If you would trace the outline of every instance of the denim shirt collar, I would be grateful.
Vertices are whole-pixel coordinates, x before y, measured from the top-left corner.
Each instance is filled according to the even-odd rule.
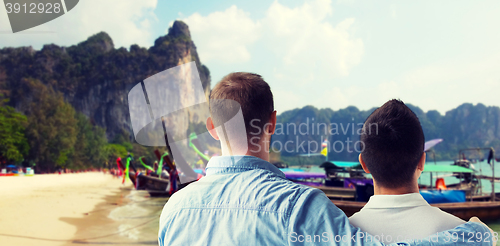
[[[257,157],[242,155],[237,156],[222,156],[212,157],[207,164],[206,171],[207,176],[216,174],[229,173],[235,173],[247,171],[252,170],[261,169],[269,171],[282,178],[285,178],[285,174],[280,170],[272,164]]]

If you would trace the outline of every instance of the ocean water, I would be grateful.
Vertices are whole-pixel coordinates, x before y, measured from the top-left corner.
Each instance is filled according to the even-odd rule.
[[[473,168],[476,172],[475,171],[476,175],[480,175],[491,176],[493,174],[491,165],[485,161],[481,162],[473,163]],[[433,174],[433,186],[435,183],[436,177],[440,177],[444,178],[446,184],[451,184],[459,182],[459,179],[450,176],[450,174],[444,173],[442,174]],[[482,180],[481,183],[483,193],[490,193],[492,189],[491,181],[487,180]],[[419,181],[420,184],[425,184],[430,185],[430,173],[423,173],[420,178]],[[435,163],[433,162],[426,162],[425,166],[426,165],[449,165],[453,164],[453,161],[440,161]],[[495,161],[495,177],[500,177],[500,166]],[[495,192],[500,192],[500,182],[495,182]]]

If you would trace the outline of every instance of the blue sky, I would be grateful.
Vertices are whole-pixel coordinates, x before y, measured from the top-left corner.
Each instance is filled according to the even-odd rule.
[[[211,71],[213,85],[230,71],[246,71],[262,74],[274,92],[277,111],[282,111],[307,105],[337,109],[353,105],[364,110],[380,105],[392,98],[398,98],[427,110],[437,110],[443,113],[465,102],[500,106],[500,33],[497,29],[500,24],[500,1],[359,1],[355,0],[229,1],[210,2],[206,1],[107,0],[101,1],[86,0],[80,2],[74,10],[53,21],[18,34],[8,33],[10,29],[5,12],[0,12],[0,47],[31,45],[38,50],[44,44],[72,45],[99,31],[107,31],[117,46],[129,47],[133,43],[148,47],[152,45],[156,38],[165,34],[173,20],[180,19],[188,24],[202,61]]]

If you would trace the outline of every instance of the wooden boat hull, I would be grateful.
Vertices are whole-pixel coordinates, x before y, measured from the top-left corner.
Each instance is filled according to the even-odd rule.
[[[166,197],[171,196],[167,190],[169,182],[167,179],[161,179],[157,177],[146,175],[138,175],[133,171],[129,171],[129,178],[132,182],[136,190],[145,190],[149,193],[151,197]]]
[[[138,175],[137,178],[137,184],[136,189],[139,190],[145,190],[149,193],[151,197],[168,197],[171,195],[167,190],[169,186],[169,180],[167,179],[161,179],[157,177],[150,176],[144,175]],[[196,181],[191,181],[193,182],[184,183],[182,184],[178,183],[178,190],[179,190],[183,188],[189,184]]]
[[[345,200],[352,201],[355,199],[356,191],[355,189],[351,188],[338,187],[318,186],[311,186],[311,187],[319,189],[324,192],[327,197],[332,200]]]
[[[484,202],[473,202],[455,203],[451,203],[431,204],[431,206],[437,207],[444,211],[454,215],[464,220],[468,221],[471,217],[476,216],[482,221],[486,221],[500,219],[500,201],[491,202],[488,201]],[[363,208],[366,203],[364,202],[346,201],[332,200],[333,203],[340,209],[349,217]]]
[[[484,221],[491,220],[500,219],[500,201],[491,202],[487,201],[485,202],[474,202],[456,203],[432,204],[432,206],[437,207],[444,211],[454,215],[466,221],[470,219],[471,217],[476,216]]]
[[[349,217],[353,215],[354,213],[358,212],[363,208],[366,203],[364,202],[346,201],[334,200],[330,200]]]
[[[128,176],[134,186],[138,190],[145,190],[149,193],[151,197],[167,197],[171,195],[167,190],[169,182],[168,179],[161,179],[157,177],[146,175],[136,175],[136,169],[132,166],[130,167],[134,170],[130,170]],[[121,160],[117,162],[123,171],[125,168]],[[179,189],[185,186],[180,185]]]
[[[169,183],[168,179],[161,179],[157,177],[150,176],[144,175],[138,175],[136,179],[137,184],[136,187],[137,190],[145,190],[162,191],[166,192]]]

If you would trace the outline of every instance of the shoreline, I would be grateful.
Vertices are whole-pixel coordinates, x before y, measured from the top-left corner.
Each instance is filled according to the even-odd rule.
[[[86,244],[109,245],[158,245],[157,237],[159,214],[156,214],[154,210],[149,209],[153,202],[146,191],[138,191],[123,186],[119,191],[112,195],[107,196],[104,202],[99,204],[83,219],[79,218],[73,219],[61,218],[69,223],[77,225],[77,231],[72,241],[65,244],[67,246]]]
[[[66,245],[74,241],[75,235],[83,224],[87,223],[86,217],[99,207],[102,203],[106,202],[106,197],[122,193],[121,188],[126,188],[131,184],[121,185],[122,180],[101,172],[89,172],[87,173],[55,174],[47,174],[27,176],[0,177],[0,209],[2,216],[0,216],[0,245],[30,245],[53,246]]]

